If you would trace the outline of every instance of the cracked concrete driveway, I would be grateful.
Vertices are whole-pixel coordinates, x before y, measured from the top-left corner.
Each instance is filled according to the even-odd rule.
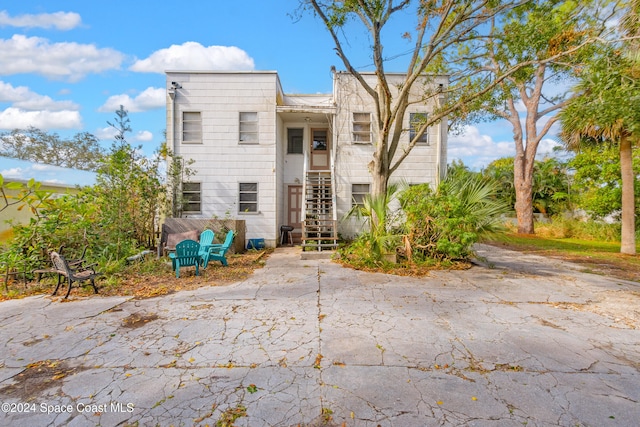
[[[218,425],[254,426],[634,426],[640,421],[640,284],[582,273],[572,264],[479,245],[487,264],[465,271],[437,272],[420,279],[352,271],[326,260],[301,261],[297,248],[278,249],[263,268],[246,280],[229,286],[203,288],[145,300],[97,297],[66,303],[40,296],[0,303],[0,403],[0,425],[9,426],[166,426]]]

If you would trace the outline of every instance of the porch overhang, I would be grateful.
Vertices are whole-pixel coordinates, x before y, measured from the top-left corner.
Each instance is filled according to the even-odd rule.
[[[336,114],[336,107],[318,107],[285,105],[276,107],[276,111],[280,117],[281,116],[284,121],[299,121],[303,120],[315,122],[328,120]]]

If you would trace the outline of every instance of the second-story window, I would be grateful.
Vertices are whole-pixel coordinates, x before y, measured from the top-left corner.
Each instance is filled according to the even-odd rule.
[[[409,142],[413,141],[416,137],[420,128],[426,123],[427,119],[427,113],[410,113],[410,131]],[[428,145],[428,127],[417,141],[417,144],[423,144]]]
[[[288,141],[287,148],[287,154],[303,154],[303,136],[304,132],[302,128],[287,128],[287,137]]]
[[[239,117],[239,139],[240,143],[258,143],[258,112],[240,112]]]
[[[353,113],[353,127],[352,140],[354,143],[367,144],[371,144],[371,113]]]
[[[202,143],[202,121],[200,112],[186,112],[186,111],[182,113],[183,124],[182,135],[182,143],[198,144]]]

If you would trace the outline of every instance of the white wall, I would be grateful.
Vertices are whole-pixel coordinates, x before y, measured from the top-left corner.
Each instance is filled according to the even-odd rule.
[[[336,171],[338,212],[339,218],[351,209],[351,184],[372,184],[372,178],[368,167],[373,158],[377,127],[373,100],[356,79],[347,73],[336,73],[334,83],[337,108],[336,127],[337,142],[336,147]],[[439,168],[446,167],[446,122],[429,128],[429,145],[416,145],[391,178],[395,182],[404,181],[409,184],[426,183],[437,184],[439,177]],[[352,142],[352,118],[354,112],[372,112],[372,144],[360,144]],[[414,103],[409,107],[402,124],[404,129],[409,129],[409,112],[432,113],[434,106],[434,99]],[[425,89],[422,85],[436,85],[441,83],[446,86],[447,80],[443,77],[436,77],[434,82],[417,82],[412,91],[412,100],[416,101],[422,98]],[[346,236],[352,236],[360,232],[362,228],[353,221],[342,221],[339,233]],[[388,75],[392,91],[405,79],[402,75]],[[397,154],[402,152],[409,143],[409,131],[403,134]],[[372,74],[364,74],[365,78],[372,87],[376,87],[376,77]]]
[[[324,127],[330,119],[330,115],[315,123],[303,121],[307,114],[280,116],[276,107],[284,98],[276,72],[167,72],[167,89],[173,81],[182,86],[175,91],[175,101],[167,95],[167,139],[177,155],[196,160],[192,167],[198,172],[190,181],[202,183],[202,212],[191,217],[205,218],[229,216],[247,221],[247,238],[264,238],[268,244],[274,245],[279,238],[279,226],[285,222],[286,210],[287,185],[303,181],[302,171],[303,155],[286,155],[286,127],[301,127],[305,129],[305,143],[307,145],[311,127]],[[337,206],[339,218],[351,208],[351,185],[355,183],[372,183],[368,168],[373,154],[373,144],[353,144],[352,139],[352,112],[375,112],[370,96],[353,77],[346,73],[334,73],[334,101],[336,105],[335,128],[330,128],[335,158]],[[404,180],[409,183],[437,183],[439,172],[446,170],[446,123],[430,128],[429,146],[416,146],[391,180]],[[183,111],[200,111],[202,116],[202,144],[181,144],[181,120]],[[239,112],[259,112],[259,142],[253,145],[239,144]],[[238,182],[257,182],[259,186],[258,214],[238,212]],[[410,106],[408,112],[432,112],[433,99]],[[342,235],[352,235],[361,229],[343,222],[340,231]],[[414,88],[413,99],[418,99],[425,89],[418,83]],[[390,81],[397,84],[403,80],[402,75],[389,75]],[[446,78],[438,77],[428,85],[447,84]],[[330,98],[323,95],[321,107],[329,108]],[[375,86],[375,75],[367,74],[366,78]],[[409,114],[401,126],[409,129]],[[410,141],[407,131],[402,140],[405,145]],[[375,142],[375,114],[372,114],[374,137]],[[308,111],[320,106],[309,106]]]
[[[167,72],[167,88],[175,81],[181,85],[182,89],[177,89],[175,98],[176,122],[175,142],[172,127],[167,125],[168,140],[172,142],[176,154],[196,161],[192,166],[198,173],[189,180],[202,183],[202,212],[197,215],[191,213],[190,217],[204,218],[229,216],[247,221],[246,238],[263,238],[272,245],[277,238],[276,218],[278,213],[276,168],[277,164],[277,133],[275,103],[279,84],[276,72],[244,72],[240,73],[208,72]],[[181,119],[183,111],[200,111],[202,118],[202,144],[181,144]],[[259,191],[258,214],[238,212],[238,182],[257,182]],[[239,144],[239,112],[258,112],[259,130],[259,144]],[[169,99],[167,115],[170,123],[172,106]]]

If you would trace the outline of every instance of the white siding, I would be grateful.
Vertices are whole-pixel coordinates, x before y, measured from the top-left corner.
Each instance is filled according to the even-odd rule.
[[[204,218],[229,216],[247,221],[246,238],[263,238],[273,246],[277,238],[276,221],[278,212],[276,170],[277,125],[275,108],[276,92],[279,86],[276,73],[221,73],[167,72],[168,88],[173,81],[180,83],[181,88],[176,90],[175,101],[175,131],[168,125],[168,137],[176,154],[196,161],[192,166],[198,173],[191,179],[202,183],[202,212],[198,217]],[[202,144],[181,144],[181,111],[200,111],[202,116]],[[238,186],[239,182],[257,182],[259,186],[258,213],[238,213]],[[259,120],[258,144],[240,144],[239,139],[239,112],[257,112]],[[170,111],[167,120],[171,120]],[[173,106],[169,103],[168,110]]]
[[[374,146],[377,136],[377,128],[374,103],[371,97],[354,77],[347,73],[336,73],[334,84],[337,108],[336,121],[336,170],[338,215],[343,216],[351,207],[351,184],[372,183],[372,178],[369,169],[369,164],[373,160]],[[427,182],[436,185],[439,178],[438,168],[446,167],[446,122],[438,126],[434,126],[429,129],[429,145],[416,145],[392,177],[392,181],[403,181],[414,184]],[[352,136],[352,121],[354,112],[372,112],[372,144],[354,143]],[[409,129],[409,113],[416,112],[430,114],[433,110],[433,99],[411,105],[402,123],[403,129]],[[351,236],[361,231],[352,220],[341,223],[340,233],[346,236]],[[429,84],[425,81],[414,84],[411,100],[419,100],[424,92],[423,84]],[[390,83],[392,90],[405,79],[402,75],[388,75],[387,78]],[[397,153],[401,153],[409,141],[409,131],[403,133],[400,146]],[[376,76],[372,74],[364,74],[365,79],[372,87],[376,87]],[[447,80],[443,77],[438,77],[431,84],[446,84]]]
[[[373,143],[377,140],[375,111],[371,97],[349,73],[334,73],[334,96],[284,96],[276,72],[167,72],[167,88],[171,89],[173,81],[179,85],[174,97],[167,95],[167,141],[176,154],[196,161],[192,166],[198,173],[191,180],[202,183],[202,218],[229,216],[246,220],[248,238],[264,238],[268,245],[274,246],[279,238],[279,226],[287,223],[287,189],[290,184],[303,183],[303,154],[287,154],[287,128],[304,128],[304,150],[308,149],[311,128],[329,128],[334,159],[338,215],[339,219],[351,208],[351,184],[373,183],[368,167],[373,155],[373,144],[356,144],[352,141],[352,119],[354,111],[371,113]],[[426,182],[435,184],[446,169],[446,147],[447,129],[446,122],[429,130],[429,145],[416,146],[394,175],[393,180],[403,180],[412,184]],[[182,114],[186,111],[200,112],[202,120],[202,144],[182,144]],[[238,186],[239,182],[259,183],[258,213],[238,213]],[[257,145],[239,143],[239,112],[258,112],[259,132]],[[430,113],[433,109],[433,100],[411,105],[402,124],[404,129],[409,129],[409,112]],[[415,84],[413,96],[415,101],[423,91],[422,84],[447,84],[446,78],[438,76],[434,81]],[[344,235],[352,235],[360,230],[355,224],[343,223],[340,232]],[[389,81],[396,84],[403,82],[402,75],[388,75]],[[375,87],[375,74],[365,74],[371,85]],[[409,142],[408,130],[403,136],[401,145]]]

